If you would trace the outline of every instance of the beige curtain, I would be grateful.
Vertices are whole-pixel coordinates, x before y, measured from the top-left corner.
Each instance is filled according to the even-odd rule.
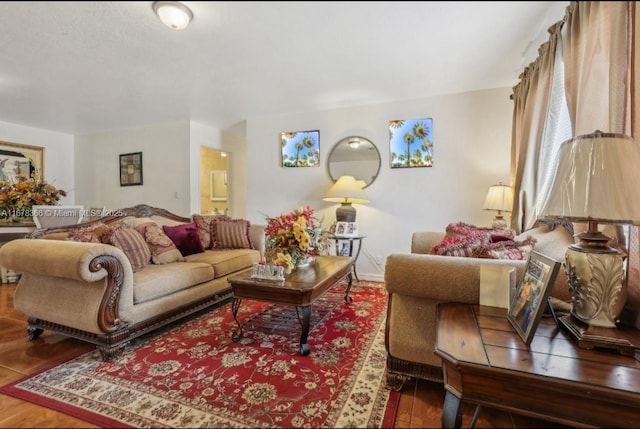
[[[536,220],[535,206],[536,200],[535,189],[537,189],[537,169],[541,147],[544,124],[548,109],[558,35],[562,22],[550,27],[550,40],[539,47],[539,56],[534,62],[530,64],[520,76],[520,83],[513,88],[514,109],[512,131],[511,172],[511,185],[514,189],[514,199],[511,220],[511,225],[518,233],[532,227]]]
[[[631,58],[633,14],[636,2],[607,2],[599,1],[591,2],[582,1],[570,3],[565,17],[564,42],[565,89],[574,136],[591,133],[598,129],[602,131],[632,135],[631,124],[631,97],[632,87]]]

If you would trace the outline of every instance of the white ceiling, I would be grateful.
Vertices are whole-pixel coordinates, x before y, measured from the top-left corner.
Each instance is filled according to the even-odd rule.
[[[521,70],[536,57],[539,45],[548,39],[547,27],[563,18],[567,2],[542,1],[460,2],[213,2],[185,1],[195,15],[190,27],[180,32],[164,27],[152,10],[152,1],[8,2],[0,2],[0,121],[74,134],[80,134],[190,119],[222,130],[257,116],[338,108],[516,85]]]

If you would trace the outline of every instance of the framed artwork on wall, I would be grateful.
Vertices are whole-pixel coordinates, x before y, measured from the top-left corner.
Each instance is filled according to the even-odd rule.
[[[282,167],[314,167],[319,166],[319,137],[319,129],[312,131],[293,131],[280,133],[281,155]]]
[[[135,153],[121,154],[119,163],[120,167],[120,186],[128,186],[143,185],[143,175],[142,152],[137,152]]]
[[[390,151],[390,156],[391,168],[429,167],[433,166],[433,122],[431,118],[421,119],[393,120],[389,121]]]
[[[516,289],[508,311],[508,320],[525,343],[530,345],[545,308],[548,304],[549,295],[560,267],[561,263],[532,250],[529,254],[524,274],[521,279]]]
[[[5,181],[14,183],[23,181],[33,176],[38,182],[44,179],[44,148],[40,147],[7,142],[0,142],[0,181]]]

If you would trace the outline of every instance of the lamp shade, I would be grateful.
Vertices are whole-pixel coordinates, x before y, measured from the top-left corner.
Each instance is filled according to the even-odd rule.
[[[364,191],[353,176],[341,176],[332,186],[322,200],[330,202],[364,204],[369,202],[369,199]]]
[[[559,151],[557,172],[548,194],[541,207],[540,217],[562,218],[574,221],[631,224],[640,224],[640,200],[633,195],[633,191],[640,181],[640,146],[629,136],[596,131],[591,134],[578,136],[562,143]]]
[[[483,208],[487,210],[504,211],[511,212],[513,203],[513,191],[511,187],[503,184],[498,184],[490,187],[484,202]]]

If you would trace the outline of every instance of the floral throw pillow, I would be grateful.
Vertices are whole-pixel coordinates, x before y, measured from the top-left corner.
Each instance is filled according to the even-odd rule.
[[[184,261],[184,258],[173,242],[165,233],[161,227],[153,221],[140,224],[135,227],[135,230],[139,232],[144,238],[151,251],[151,259],[154,264],[164,264],[173,262]]]
[[[79,228],[71,232],[68,237],[67,240],[83,242],[89,242],[98,243],[111,244],[109,236],[110,236],[110,227],[100,222],[95,224]]]
[[[211,223],[211,233],[212,249],[216,250],[229,249],[254,249],[250,236],[250,221],[242,219],[226,219],[214,219]]]
[[[451,256],[470,257],[474,254],[474,250],[481,245],[489,243],[489,234],[483,231],[470,231],[465,235],[455,235],[446,238],[432,248],[429,254]]]
[[[499,259],[521,260],[525,260],[535,245],[537,241],[533,236],[527,236],[527,238],[523,240],[508,240],[484,244],[475,249],[473,256],[478,258]]]
[[[212,221],[216,220],[225,219],[231,219],[223,215],[206,216],[198,214],[193,214],[192,219],[197,227],[203,249],[211,249],[212,245],[211,238],[211,225]]]

